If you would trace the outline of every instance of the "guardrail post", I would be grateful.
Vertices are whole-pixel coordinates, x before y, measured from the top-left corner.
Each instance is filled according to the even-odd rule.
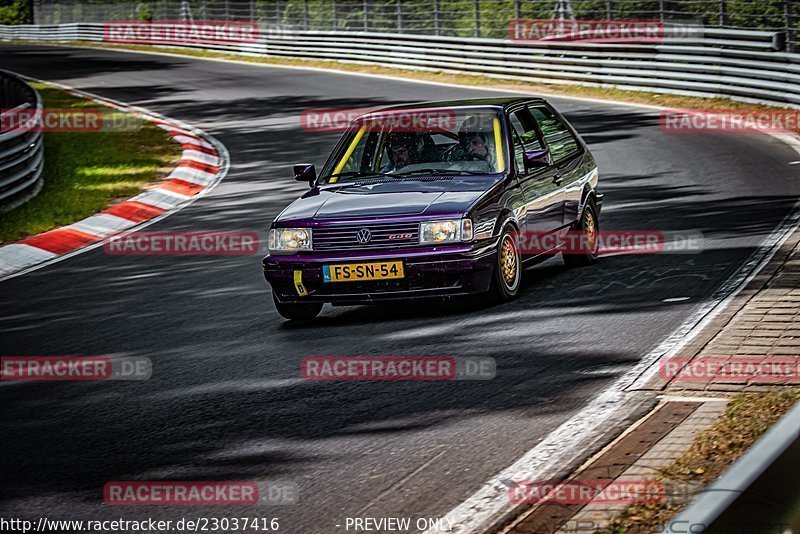
[[[402,4],[403,4],[402,0],[397,0],[397,23],[398,33],[403,34],[403,21]]]
[[[479,0],[474,0],[474,19],[475,37],[480,37],[480,21],[479,4]]]
[[[792,4],[791,0],[784,0],[784,10],[786,29],[786,52],[794,52],[794,23],[792,9]]]
[[[333,31],[334,31],[338,30],[337,9],[337,5],[336,0],[332,0],[332,15]]]
[[[663,23],[665,19],[665,9],[664,0],[659,0],[659,20]]]
[[[368,31],[368,25],[369,21],[368,16],[368,0],[363,0],[363,29],[365,32]]]
[[[440,34],[440,17],[439,0],[434,0],[434,34],[438,37]]]
[[[309,7],[308,0],[304,0],[304,30],[308,31],[309,29]]]
[[[514,6],[515,18],[517,20],[521,19],[521,0],[515,0]]]
[[[727,17],[727,0],[719,0],[719,27],[724,27],[726,23]]]
[[[611,20],[613,19],[613,7],[612,0],[607,0],[606,5],[606,19],[610,21]]]

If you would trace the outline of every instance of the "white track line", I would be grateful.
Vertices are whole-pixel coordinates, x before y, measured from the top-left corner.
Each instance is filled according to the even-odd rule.
[[[769,237],[766,253],[756,254],[737,271],[710,300],[688,319],[670,336],[616,382],[514,463],[491,479],[472,495],[444,516],[455,526],[451,532],[461,534],[473,533],[478,534],[513,516],[517,507],[508,500],[508,487],[501,481],[547,480],[558,474],[563,467],[578,462],[588,448],[598,443],[609,428],[634,413],[640,404],[634,398],[635,393],[628,391],[635,382],[657,372],[660,361],[675,355],[727,306],[730,302],[769,261],[788,237],[799,226],[797,204],[792,213]]]
[[[765,240],[759,248],[723,285],[720,289],[666,339],[612,385],[513,464],[492,478],[470,497],[446,514],[445,518],[454,525],[453,534],[481,534],[514,516],[522,508],[509,503],[508,488],[502,481],[547,480],[556,475],[566,466],[576,464],[590,447],[598,442],[610,427],[634,413],[640,404],[635,398],[637,388],[645,385],[658,371],[661,361],[674,356],[728,306],[735,297],[771,260],[783,244],[800,225],[800,201],[784,220]],[[792,135],[773,135],[791,146],[800,154],[800,141]],[[425,534],[437,534],[432,529]]]

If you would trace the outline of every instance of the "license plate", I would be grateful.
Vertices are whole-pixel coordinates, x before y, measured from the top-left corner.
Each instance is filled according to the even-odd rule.
[[[323,278],[324,282],[367,281],[372,280],[395,279],[404,278],[403,264],[402,261],[363,263],[345,264],[323,265]]]

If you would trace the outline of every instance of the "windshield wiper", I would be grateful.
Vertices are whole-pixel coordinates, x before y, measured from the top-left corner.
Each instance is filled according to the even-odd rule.
[[[496,174],[491,172],[467,170],[446,169],[426,168],[424,169],[417,169],[405,172],[398,172],[393,176],[409,176],[419,174],[453,174],[458,175],[462,174],[467,175],[477,175]]]

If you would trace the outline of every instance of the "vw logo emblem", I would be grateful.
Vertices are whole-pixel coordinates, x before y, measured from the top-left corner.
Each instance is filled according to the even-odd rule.
[[[357,231],[356,237],[357,241],[361,244],[365,244],[369,242],[372,236],[370,230],[363,228]]]

